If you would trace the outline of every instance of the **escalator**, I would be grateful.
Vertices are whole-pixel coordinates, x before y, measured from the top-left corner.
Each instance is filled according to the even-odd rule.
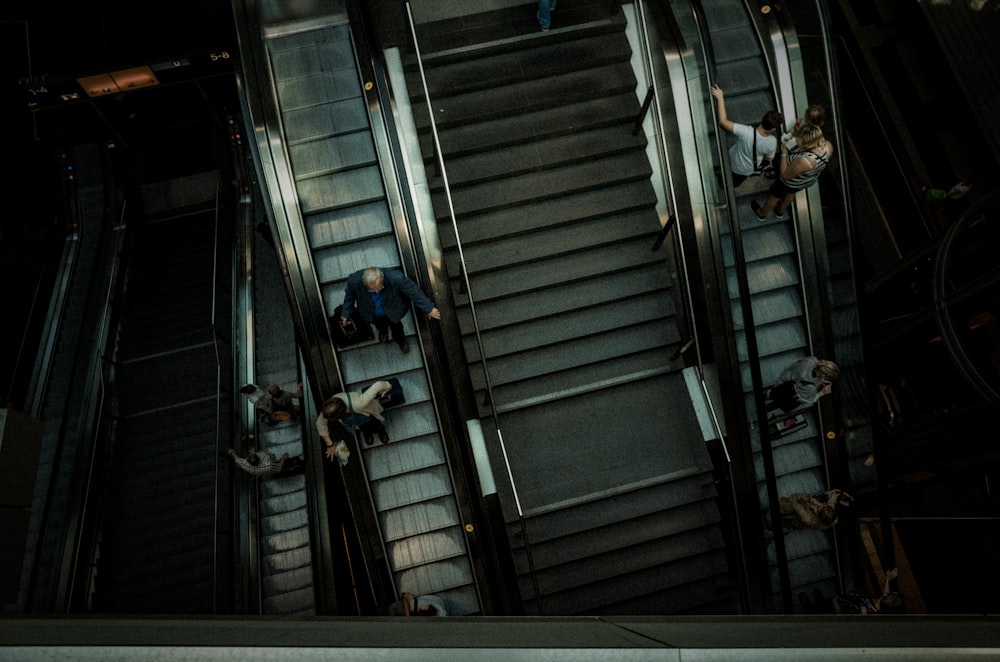
[[[751,200],[764,201],[770,181],[753,176],[732,192],[730,215],[719,215],[732,317],[735,328],[745,409],[748,413],[758,494],[762,517],[774,497],[799,492],[818,494],[837,485],[830,484],[832,468],[825,446],[831,413],[817,406],[800,410],[782,420],[789,426],[762,431],[758,418],[758,388],[767,388],[791,360],[811,355],[838,360],[823,321],[825,277],[813,242],[822,242],[821,251],[825,251],[817,186],[801,195],[782,220],[772,216],[761,223],[750,208]],[[813,100],[804,100],[801,64],[794,58],[796,38],[793,30],[782,31],[778,24],[742,2],[700,2],[711,50],[713,81],[725,89],[728,117],[744,124],[758,121],[765,111],[777,107],[791,127],[795,115]],[[783,604],[788,592],[812,595],[815,590],[830,595],[840,590],[840,569],[833,532],[785,532],[781,542],[769,535],[768,552],[775,606]],[[746,279],[747,292],[741,292],[737,272],[741,268]],[[783,585],[781,566],[787,568],[788,586]],[[740,224],[739,233],[730,233],[732,220]],[[773,472],[774,492],[769,491],[769,472]],[[749,333],[748,309],[752,317],[753,334]],[[850,314],[850,300],[841,314]],[[758,369],[760,382],[755,385],[754,372]],[[719,178],[728,177],[728,172],[719,171]],[[791,72],[779,77],[775,71]],[[741,260],[736,259],[738,241]],[[749,307],[742,299],[749,294]]]
[[[455,485],[441,431],[440,413],[425,360],[427,329],[418,328],[412,315],[403,320],[413,350],[405,355],[372,341],[334,352],[325,322],[342,298],[346,279],[351,272],[370,266],[405,269],[418,282],[398,195],[392,181],[393,166],[383,151],[384,121],[366,92],[353,25],[343,5],[285,8],[265,3],[254,7],[249,2],[240,9],[245,30],[242,47],[245,60],[260,63],[246,79],[259,93],[246,95],[250,116],[257,131],[257,163],[267,187],[264,193],[276,215],[272,220],[284,270],[297,271],[290,286],[298,317],[299,336],[309,348],[308,359],[318,403],[341,390],[361,390],[377,379],[398,376],[406,394],[406,403],[386,414],[390,444],[366,447],[349,438],[352,456],[344,471],[356,523],[370,522],[374,529],[361,530],[358,537],[370,541],[363,569],[357,557],[351,562],[372,581],[376,604],[386,604],[402,591],[436,594],[445,600],[451,614],[475,614],[482,609],[466,539],[465,518],[455,496]],[[340,471],[330,464],[325,471]]]
[[[64,168],[75,175],[65,181],[68,205],[76,211],[72,221],[77,231],[67,239],[55,296],[50,303],[36,368],[26,399],[26,413],[43,423],[34,507],[28,525],[20,595],[28,610],[48,611],[56,605],[65,579],[59,569],[64,567],[65,542],[72,542],[74,478],[76,462],[84,462],[88,451],[80,445],[62,441],[65,435],[85,430],[91,402],[79,388],[86,378],[88,367],[87,357],[101,354],[102,340],[93,333],[99,312],[93,303],[114,279],[113,261],[121,228],[112,222],[117,210],[116,178],[105,173],[111,162],[106,151],[91,143],[66,152]]]
[[[229,373],[228,316],[216,317],[215,302],[230,299],[216,288],[217,246],[230,242],[219,236],[216,173],[194,176],[177,188],[188,191],[180,200],[154,185],[147,188],[146,210],[131,251],[126,301],[115,360],[114,384],[117,407],[117,424],[110,458],[94,594],[94,610],[106,613],[214,613],[217,609],[217,563],[227,555],[217,556],[217,481],[220,423],[228,421],[231,402],[220,386],[220,376]],[[157,201],[168,203],[158,210]]]

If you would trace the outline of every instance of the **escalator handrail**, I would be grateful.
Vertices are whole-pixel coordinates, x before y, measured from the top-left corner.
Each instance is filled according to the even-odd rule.
[[[282,140],[273,137],[284,135],[274,91],[270,84],[272,77],[266,49],[261,43],[266,28],[259,21],[260,11],[257,0],[242,0],[233,3],[243,74],[239,81],[242,92],[240,98],[244,113],[251,123],[247,132],[255,137],[256,147],[250,149],[256,172],[263,181],[259,189],[272,226],[279,266],[290,300],[296,303],[291,307],[298,340],[308,357],[309,377],[320,397],[341,391],[343,383],[326,320],[322,313],[322,294],[309,252],[309,243],[304,231],[298,199],[289,199],[287,193],[295,189],[287,147]],[[317,471],[316,480],[307,481],[308,507],[318,613],[336,611],[336,591],[329,559],[333,558],[330,521],[325,515],[330,487],[322,477],[327,473]],[[314,467],[325,463],[314,429],[306,425],[306,443],[303,450],[308,465]],[[354,500],[350,500],[351,508],[358,507]],[[278,198],[271,198],[272,191],[277,191]]]
[[[59,550],[53,569],[55,578],[51,581],[46,602],[50,610],[67,613],[89,602],[89,592],[93,590],[90,568],[94,560],[101,518],[103,491],[97,488],[103,478],[96,458],[106,455],[102,446],[111,443],[111,435],[101,436],[101,421],[110,419],[111,413],[105,410],[113,403],[108,397],[108,358],[114,355],[116,337],[113,332],[116,294],[123,288],[122,262],[126,243],[124,199],[114,198],[108,217],[118,219],[100,225],[101,236],[108,232],[107,251],[98,250],[98,255],[106,255],[108,262],[104,269],[94,273],[106,275],[105,290],[90,289],[86,296],[94,304],[86,307],[94,314],[93,338],[91,343],[77,343],[71,374],[81,376],[72,380],[80,403],[60,420],[53,473],[42,513],[42,522],[32,565],[28,603],[39,601],[37,581],[44,540],[54,533],[46,524],[54,498],[54,491],[61,486],[55,478],[59,473],[58,465],[69,442],[69,433],[73,420],[80,424],[74,439],[80,440],[75,450],[82,451],[76,457],[68,490],[71,495],[66,528],[58,532],[59,538],[51,544]]]
[[[730,240],[733,252],[735,277],[739,294],[742,323],[755,406],[756,425],[759,432],[761,459],[764,467],[765,484],[772,521],[780,522],[779,502],[773,454],[768,431],[768,424],[764,399],[764,386],[761,373],[750,289],[746,271],[746,264],[739,215],[733,204],[727,203],[725,207],[730,229]],[[691,0],[688,9],[697,28],[702,65],[710,83],[715,79],[715,57],[705,11],[700,0]],[[790,608],[790,582],[787,565],[787,554],[779,523],[774,533],[776,562],[783,599]],[[725,175],[731,170],[724,135],[716,129],[713,147],[723,175],[721,176],[727,201],[736,200],[731,178]],[[718,126],[715,104],[710,104],[709,116]],[[738,354],[730,342],[733,360],[739,365]],[[749,430],[739,426],[741,436],[749,437]],[[761,39],[761,50],[767,61],[767,51]],[[753,15],[748,3],[743,9],[749,16]],[[742,409],[743,402],[742,398],[734,405]],[[750,447],[749,439],[745,439],[746,447]],[[774,71],[769,62],[769,73]]]
[[[675,223],[673,230],[678,239],[674,242],[675,252],[680,256],[681,266],[680,272],[684,293],[682,298],[690,328],[690,337],[694,344],[696,357],[695,362],[701,372],[703,365],[703,358],[696,317],[694,311],[692,288],[689,275],[688,259],[682,238],[685,231],[683,224]],[[663,104],[656,78],[652,50],[649,37],[650,29],[646,18],[643,0],[636,0],[635,5],[637,12],[638,32],[642,54],[641,60],[652,91],[652,112],[650,116],[656,125],[661,125]],[[668,148],[665,132],[661,129],[653,132],[660,138],[656,143],[656,150],[660,162],[663,181],[668,199],[664,202],[668,205],[666,227],[677,215],[676,205],[677,195],[672,164],[666,156]],[[713,406],[712,410],[714,426],[718,435],[722,438],[721,429]],[[670,209],[671,200],[674,208]]]
[[[254,367],[256,353],[252,285],[256,278],[256,266],[253,247],[254,219],[253,197],[250,192],[251,178],[244,165],[245,160],[241,142],[233,139],[232,148],[237,191],[239,196],[234,260],[232,267],[232,279],[237,292],[232,303],[233,311],[233,394],[244,384],[256,383]],[[240,576],[233,589],[239,591],[238,608],[243,613],[262,613],[260,552],[257,542],[259,534],[258,481],[238,481],[239,489],[233,496],[235,530],[233,537],[235,564]],[[246,400],[238,404],[234,403],[232,425],[236,438],[248,440],[255,431],[255,411],[253,405]],[[242,133],[241,129],[231,121],[231,133]],[[222,471],[216,470],[217,480]],[[216,509],[217,514],[221,507],[221,503]]]

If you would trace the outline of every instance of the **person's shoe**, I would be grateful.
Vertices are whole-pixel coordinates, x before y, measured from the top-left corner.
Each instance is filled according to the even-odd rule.
[[[540,24],[540,15],[537,11],[536,13],[536,19],[538,19],[539,23],[539,25],[542,31],[549,31],[550,28]]]
[[[386,431],[384,430],[383,430],[379,432],[379,438],[381,443],[386,445],[389,441],[389,437]]]
[[[767,218],[766,217],[762,217],[759,212],[761,206],[756,200],[751,200],[750,205],[754,213],[758,220],[763,221]]]
[[[364,440],[366,445],[370,446],[374,444],[374,438],[371,432],[364,431]]]
[[[404,340],[403,342],[399,344],[399,346],[403,354],[409,353],[410,349],[410,347],[408,341]]]
[[[782,210],[777,209],[779,208],[775,208],[774,213],[776,219],[780,220],[784,220],[785,218],[785,212]]]
[[[385,344],[389,342],[389,335],[387,331],[380,331],[379,334],[379,341],[381,344]]]

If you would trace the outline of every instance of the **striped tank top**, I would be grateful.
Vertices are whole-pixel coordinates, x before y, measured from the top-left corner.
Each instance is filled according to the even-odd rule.
[[[829,144],[824,142],[820,153],[814,152],[790,152],[787,156],[790,166],[796,159],[811,156],[817,161],[812,168],[803,172],[788,180],[782,180],[787,188],[798,191],[806,188],[815,182],[828,163],[829,153]]]

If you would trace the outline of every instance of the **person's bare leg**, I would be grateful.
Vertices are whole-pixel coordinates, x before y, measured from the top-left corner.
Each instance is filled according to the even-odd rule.
[[[778,198],[769,193],[768,196],[763,205],[755,209],[755,212],[759,219],[763,220],[769,217],[771,213],[775,208],[778,203]]]
[[[778,204],[777,198],[773,198],[776,203],[774,207],[775,213],[780,216],[785,213],[789,205],[793,202],[796,193],[788,193]],[[771,201],[772,197],[770,195],[767,203],[765,204],[765,208]]]

